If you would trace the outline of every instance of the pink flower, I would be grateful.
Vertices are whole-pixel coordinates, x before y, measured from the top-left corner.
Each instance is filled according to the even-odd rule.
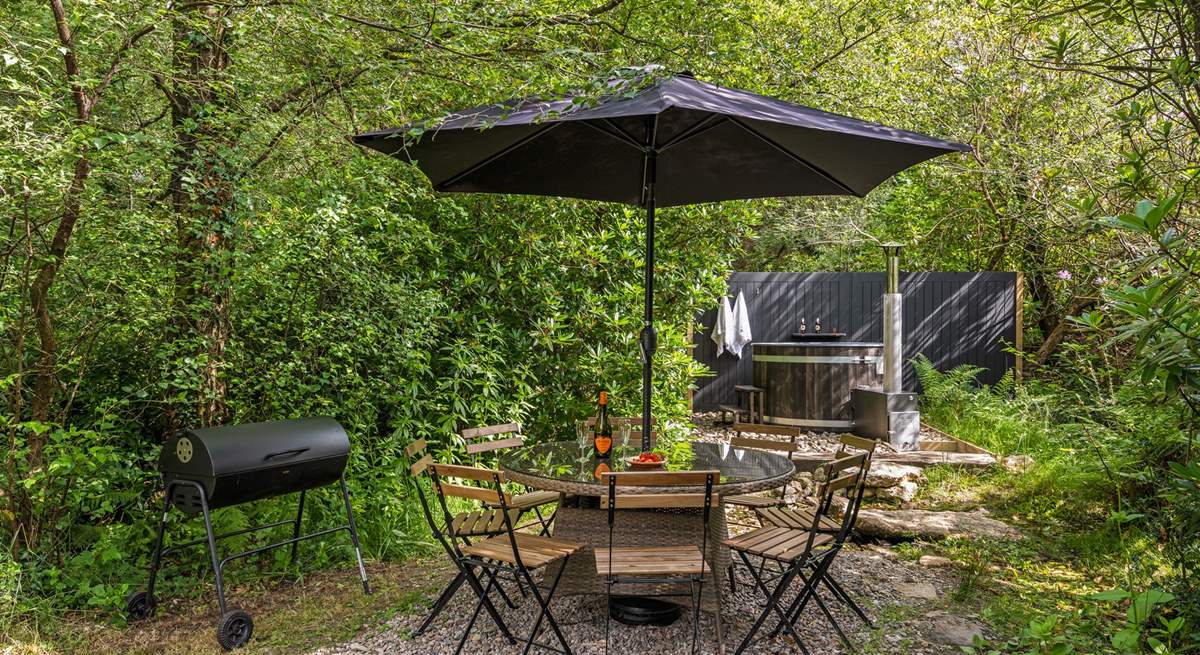
[[[1057,272],[1057,277],[1062,280],[1072,280],[1072,275],[1069,271],[1064,269]]]

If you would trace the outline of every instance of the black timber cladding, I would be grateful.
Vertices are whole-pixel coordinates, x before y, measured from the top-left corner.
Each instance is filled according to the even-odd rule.
[[[984,368],[978,381],[994,385],[1015,363],[1014,355],[1006,351],[1016,341],[1016,272],[913,272],[901,274],[901,291],[904,296],[904,333],[905,389],[920,390],[910,359],[924,353],[940,371],[966,363]],[[746,298],[754,342],[790,342],[802,316],[810,333],[819,316],[823,332],[844,332],[847,341],[881,341],[884,274],[871,272],[764,273],[736,272],[729,277],[729,293],[731,304],[740,290]],[[696,380],[695,410],[704,411],[735,402],[733,385],[752,383],[752,346],[745,347],[740,360],[727,353],[715,358],[716,348],[710,337],[716,313],[715,307],[700,314],[694,337],[694,356],[717,374]]]

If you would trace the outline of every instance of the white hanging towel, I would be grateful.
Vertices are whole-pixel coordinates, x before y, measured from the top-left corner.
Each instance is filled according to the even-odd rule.
[[[717,310],[715,324],[711,336],[712,341],[716,344],[716,353],[718,358],[727,349],[729,341],[730,331],[733,321],[733,313],[729,303],[728,297],[723,296]]]
[[[739,290],[733,309],[732,323],[728,330],[730,337],[726,347],[731,353],[740,358],[742,349],[753,340],[746,303],[743,293]]]

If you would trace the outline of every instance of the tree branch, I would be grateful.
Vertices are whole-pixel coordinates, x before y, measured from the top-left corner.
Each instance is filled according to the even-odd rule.
[[[156,25],[148,25],[129,36],[115,52],[107,71],[99,83],[90,95],[90,100],[93,105],[101,96],[112,80],[119,67],[126,52],[135,46],[139,40],[156,29]]]

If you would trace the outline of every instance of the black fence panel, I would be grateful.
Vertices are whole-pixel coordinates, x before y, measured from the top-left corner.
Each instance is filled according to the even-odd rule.
[[[901,291],[904,296],[904,376],[906,389],[920,390],[910,359],[922,353],[941,371],[966,363],[986,369],[978,378],[985,384],[995,384],[1015,363],[1015,357],[1005,350],[1016,342],[1016,272],[914,272],[901,274]],[[847,341],[882,341],[882,298],[885,282],[883,273],[770,273],[738,272],[731,275],[728,286],[731,304],[740,290],[746,299],[754,342],[789,342],[803,317],[810,333],[819,317],[823,332],[843,332]],[[694,356],[716,373],[716,377],[699,378],[693,404],[698,411],[711,410],[720,404],[734,404],[733,385],[752,383],[751,346],[747,346],[739,359],[727,353],[717,358],[711,335],[716,308],[703,312],[697,319]]]

